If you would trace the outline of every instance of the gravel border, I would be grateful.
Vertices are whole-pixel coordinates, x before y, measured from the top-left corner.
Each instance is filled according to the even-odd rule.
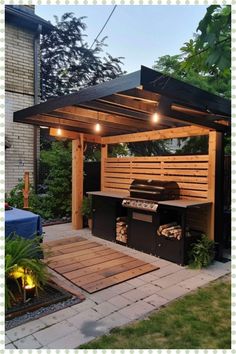
[[[73,297],[69,299],[55,304],[50,305],[46,307],[42,307],[32,312],[28,312],[25,314],[6,321],[5,324],[5,330],[8,330],[15,327],[23,324],[30,321],[35,320],[58,311],[82,302],[82,300],[75,296],[71,296]]]

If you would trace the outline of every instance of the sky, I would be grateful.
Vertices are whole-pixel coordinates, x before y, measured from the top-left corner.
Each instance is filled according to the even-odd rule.
[[[107,47],[103,50],[115,57],[124,57],[123,61],[124,66],[121,68],[129,73],[140,69],[141,64],[151,68],[159,56],[178,54],[181,47],[184,43],[193,37],[199,22],[206,13],[206,6],[200,5],[118,5],[106,27],[98,39],[108,36],[106,41]],[[86,32],[88,45],[91,45],[106,21],[114,6],[106,5],[36,5],[36,14],[54,23],[54,15],[60,16],[67,12],[73,12],[76,16],[81,17],[86,16],[85,22],[87,26]]]

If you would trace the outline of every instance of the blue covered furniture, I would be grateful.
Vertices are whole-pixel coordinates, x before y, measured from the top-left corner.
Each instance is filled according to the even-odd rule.
[[[6,237],[10,235],[11,233],[15,233],[20,236],[29,239],[33,239],[36,235],[41,237],[42,233],[42,228],[41,217],[31,212],[15,208],[10,209],[12,210],[5,210],[5,235]]]

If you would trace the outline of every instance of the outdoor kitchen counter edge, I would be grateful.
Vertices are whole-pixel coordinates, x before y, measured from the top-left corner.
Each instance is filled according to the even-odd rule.
[[[87,194],[100,196],[116,198],[121,199],[125,198],[129,196],[129,195],[128,191],[127,193],[109,191],[89,191],[91,192],[87,192]]]
[[[159,201],[158,204],[161,205],[171,206],[181,208],[195,207],[200,206],[213,204],[210,202],[201,202],[196,200],[192,200],[176,199],[177,200],[173,200]]]

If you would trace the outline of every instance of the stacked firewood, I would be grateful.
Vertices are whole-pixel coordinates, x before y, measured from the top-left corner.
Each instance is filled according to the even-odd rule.
[[[125,217],[118,217],[116,220],[116,240],[121,242],[123,243],[127,243],[127,218]]]
[[[181,226],[176,223],[178,222],[174,222],[166,224],[160,226],[157,231],[157,235],[160,236],[164,236],[170,238],[175,238],[178,240],[180,240],[182,237],[182,230]]]

